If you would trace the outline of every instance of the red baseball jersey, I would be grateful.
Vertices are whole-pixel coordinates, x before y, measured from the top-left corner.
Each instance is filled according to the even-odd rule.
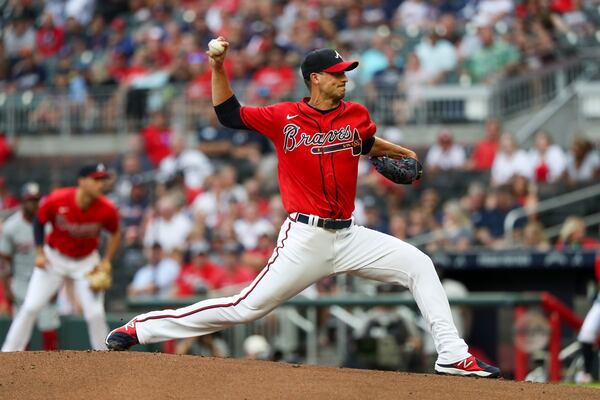
[[[365,107],[356,103],[342,101],[339,107],[324,114],[308,105],[306,97],[302,102],[284,102],[265,107],[241,107],[241,118],[246,126],[263,134],[272,140],[275,146],[278,158],[278,175],[283,205],[288,213],[297,212],[316,215],[326,218],[347,219],[351,217],[353,211],[357,184],[358,164],[362,149],[363,141],[375,135],[376,127]]]
[[[98,247],[100,234],[102,227],[112,233],[116,232],[119,226],[119,217],[116,207],[106,197],[101,196],[92,203],[88,209],[84,210],[77,205],[75,197],[77,188],[69,187],[56,190],[42,201],[37,213],[38,220],[43,224],[50,222],[53,230],[46,236],[46,243],[66,256],[74,258],[81,258],[90,254]]]

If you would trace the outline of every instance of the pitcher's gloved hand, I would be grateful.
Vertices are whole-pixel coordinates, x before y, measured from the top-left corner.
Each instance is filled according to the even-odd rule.
[[[417,159],[409,157],[403,157],[399,159],[390,158],[386,156],[380,157],[371,157],[370,160],[378,172],[393,182],[399,184],[410,184],[422,177],[422,166]]]
[[[90,272],[86,276],[87,280],[89,281],[90,287],[93,291],[104,291],[108,289],[112,284],[112,268],[110,262],[103,260]]]

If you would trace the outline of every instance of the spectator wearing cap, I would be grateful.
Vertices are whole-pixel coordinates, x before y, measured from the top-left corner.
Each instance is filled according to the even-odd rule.
[[[453,133],[448,129],[442,129],[438,132],[437,143],[432,146],[429,150],[426,157],[425,164],[429,171],[433,173],[446,172],[463,169],[465,167],[466,157],[464,148],[460,145],[454,142]]]
[[[222,288],[226,283],[227,273],[223,267],[209,260],[210,245],[205,241],[199,241],[190,244],[190,262],[183,267],[177,278],[173,292],[176,297],[185,297],[204,294],[208,291]]]
[[[128,297],[153,296],[158,296],[165,297],[170,295],[174,284],[180,271],[180,265],[173,259],[165,255],[161,245],[159,243],[155,243],[146,250],[148,263],[136,272],[132,281],[128,288]]]

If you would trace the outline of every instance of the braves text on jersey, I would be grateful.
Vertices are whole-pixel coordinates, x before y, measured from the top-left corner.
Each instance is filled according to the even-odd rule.
[[[116,208],[110,200],[103,196],[98,197],[87,209],[83,210],[76,203],[76,187],[69,187],[57,190],[42,200],[37,215],[38,220],[43,224],[50,222],[52,226],[52,230],[46,237],[47,244],[61,253],[72,258],[81,258],[87,256],[97,249],[99,242],[99,237],[102,227],[112,233],[116,232],[119,226],[119,218]]]
[[[241,107],[241,116],[245,125],[265,135],[273,141],[278,155],[278,172],[283,205],[288,213],[298,212],[315,215],[326,218],[347,219],[351,217],[353,211],[356,192],[358,167],[363,141],[375,135],[376,127],[364,106],[356,103],[342,101],[336,109],[323,113],[309,106],[306,99],[299,102],[284,102],[265,107]]]

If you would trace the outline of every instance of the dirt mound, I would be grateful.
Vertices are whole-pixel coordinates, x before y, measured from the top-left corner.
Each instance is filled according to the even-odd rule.
[[[49,353],[40,352],[0,353],[0,399],[103,399],[126,398],[161,399],[328,399],[444,399],[485,400],[500,399],[576,399],[580,400],[600,398],[600,390],[561,385],[521,383],[502,380],[494,380],[334,368],[231,359],[221,359],[134,352],[123,353],[62,351]]]

